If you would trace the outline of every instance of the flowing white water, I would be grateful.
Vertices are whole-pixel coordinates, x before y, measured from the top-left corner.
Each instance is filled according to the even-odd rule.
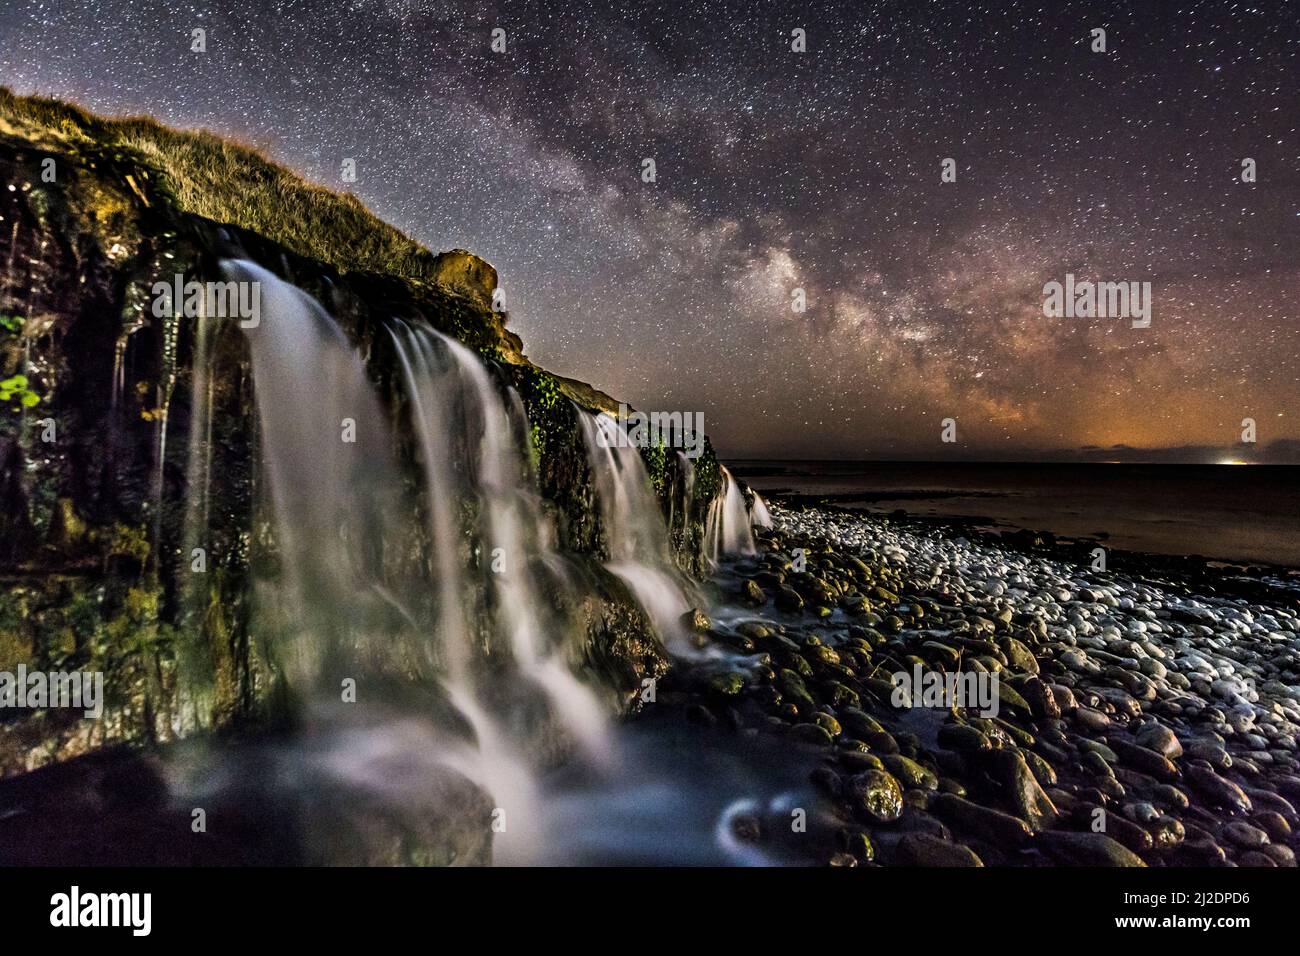
[[[696,599],[692,587],[673,561],[667,527],[653,493],[652,485],[638,450],[619,433],[619,425],[609,414],[589,414],[578,412],[588,453],[610,558],[607,567],[630,587],[668,648],[679,654],[689,651],[681,618]]]
[[[400,444],[358,353],[330,316],[308,295],[252,263],[226,262],[227,278],[261,284],[261,324],[248,332],[259,430],[250,441],[262,464],[254,542],[259,639],[305,708],[290,739],[275,737],[229,756],[217,748],[183,784],[193,794],[240,795],[242,781],[265,778],[272,802],[303,807],[300,840],[320,860],[390,859],[393,853],[466,846],[460,827],[474,828],[486,793],[493,808],[492,858],[505,863],[755,863],[805,860],[798,845],[759,855],[738,835],[750,816],[788,821],[784,794],[799,792],[798,806],[812,806],[806,762],[727,732],[704,734],[671,716],[619,729],[617,761],[603,707],[575,670],[587,632],[566,616],[577,599],[529,469],[529,427],[522,403],[469,350],[425,327],[394,320],[388,328],[405,405],[396,410],[413,447]],[[670,535],[690,529],[695,468],[683,459],[670,522],[665,522],[638,450],[618,441],[614,420],[580,413],[613,571],[627,584],[669,646],[680,657],[711,658],[690,644],[679,616],[699,599],[674,560]],[[220,478],[211,465],[213,325],[197,333],[192,418],[185,544],[206,540],[209,493]],[[720,554],[745,517],[743,496],[729,476],[714,528]],[[356,704],[339,706],[339,679],[356,676]],[[382,334],[369,347],[381,352],[390,345]],[[574,751],[591,759],[554,763]]]
[[[276,656],[292,685],[303,692],[325,681],[327,667],[373,639],[374,585],[381,582],[383,544],[397,519],[397,475],[391,452],[390,430],[359,356],[330,316],[309,296],[256,264],[241,260],[222,263],[228,279],[260,283],[262,322],[246,331],[252,359],[263,471],[273,517],[281,582],[273,603],[283,623],[277,630]]]
[[[430,536],[440,559],[439,576],[445,640],[457,644],[453,656],[462,657],[469,643],[461,595],[480,587],[493,592],[497,631],[505,637],[519,671],[544,691],[563,726],[594,759],[609,759],[606,718],[594,694],[573,673],[562,629],[548,627],[549,614],[541,598],[545,575],[558,565],[551,559],[548,530],[526,468],[521,436],[528,431],[515,422],[481,362],[461,344],[431,330],[395,323],[393,334],[412,404],[425,466],[426,494],[434,518]],[[455,516],[467,506],[479,516],[475,539],[488,559],[481,580],[471,583],[453,559],[461,539]],[[459,445],[469,451],[469,458],[454,467],[452,456]],[[450,668],[462,685],[469,684],[461,663]]]
[[[715,565],[723,555],[753,555],[756,551],[750,517],[743,494],[738,484],[724,466],[720,466],[724,484],[723,493],[710,504],[706,522],[704,545],[706,555]]]
[[[395,321],[390,329],[408,399],[422,471],[429,558],[424,576],[394,568],[398,542],[411,540],[393,437],[361,358],[329,315],[308,295],[251,262],[223,262],[228,279],[261,283],[261,323],[247,332],[252,358],[263,462],[277,545],[280,585],[263,607],[272,625],[274,656],[299,694],[322,702],[337,701],[339,676],[376,664],[387,677],[406,672],[404,648],[413,649],[418,669],[437,674],[450,702],[473,731],[472,743],[448,726],[437,760],[482,785],[512,824],[495,837],[497,859],[524,860],[535,852],[527,821],[537,819],[533,732],[557,730],[597,764],[610,760],[609,732],[603,706],[573,670],[580,634],[543,599],[563,564],[551,551],[549,530],[526,464],[523,441],[529,430],[516,395],[508,404],[481,362],[459,343],[426,329]],[[431,603],[432,624],[417,623]],[[550,716],[539,725],[539,707]]]
[[[751,511],[752,522],[754,526],[765,528],[772,528],[774,524],[772,516],[765,502],[757,492],[753,492],[753,505]]]

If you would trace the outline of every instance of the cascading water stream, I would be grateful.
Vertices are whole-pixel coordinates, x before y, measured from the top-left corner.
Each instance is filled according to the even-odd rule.
[[[704,553],[715,566],[723,555],[751,555],[756,553],[750,515],[742,491],[728,470],[724,466],[720,466],[724,484],[723,494],[711,502],[707,516],[704,541]]]
[[[592,759],[609,759],[606,720],[595,694],[575,676],[566,657],[563,629],[548,627],[549,610],[541,599],[539,576],[558,567],[551,558],[545,523],[527,472],[519,435],[527,430],[517,427],[482,363],[461,344],[434,331],[397,322],[391,330],[411,398],[425,465],[426,495],[435,518],[430,532],[439,557],[444,619],[470,585],[459,568],[452,566],[460,538],[452,509],[469,502],[478,513],[477,542],[491,558],[483,587],[493,592],[499,631],[506,636],[515,667],[545,692],[562,725]],[[449,460],[456,428],[462,428],[471,455],[463,468],[453,468]],[[445,621],[447,632],[462,649],[467,642],[463,608],[454,612],[457,620]]]
[[[457,473],[465,461],[451,453],[451,438],[459,434],[455,417],[459,410],[451,402],[455,393],[427,340],[400,321],[391,331],[412,407],[412,421],[420,442],[425,485],[428,532],[433,552],[433,581],[438,599],[438,647],[445,672],[442,682],[453,704],[473,728],[477,747],[457,747],[449,756],[450,765],[487,788],[498,802],[508,802],[512,809],[531,809],[535,802],[535,785],[520,756],[488,708],[480,702],[481,689],[474,673],[476,645],[468,596],[474,593],[460,548],[462,511],[468,504],[469,476]]]
[[[765,502],[757,492],[753,492],[753,504],[751,512],[752,524],[757,527],[766,528],[772,528],[774,525],[773,519]]]
[[[590,414],[578,412],[601,511],[609,557],[608,568],[629,586],[668,648],[678,654],[690,653],[681,617],[697,601],[691,585],[673,562],[667,528],[653,493],[651,483],[637,448],[629,442],[616,421],[607,414]]]
[[[282,588],[264,610],[279,613],[277,655],[291,682],[301,692],[322,682],[328,664],[352,657],[355,648],[377,641],[375,585],[383,586],[383,547],[396,525],[399,483],[391,452],[390,431],[361,360],[331,317],[309,296],[251,261],[224,262],[225,274],[236,281],[260,283],[262,322],[245,330],[252,360],[263,472],[273,518]]]
[[[273,554],[257,563],[259,632],[308,716],[292,743],[278,742],[199,775],[191,790],[216,794],[270,769],[272,792],[308,809],[306,839],[319,835],[322,860],[339,858],[329,806],[379,807],[355,823],[363,843],[378,817],[382,852],[389,852],[391,828],[420,835],[428,820],[483,812],[465,793],[486,794],[511,823],[490,838],[496,862],[581,862],[587,858],[700,862],[760,862],[764,859],[731,838],[735,807],[767,807],[808,775],[801,763],[781,761],[779,780],[754,774],[731,734],[687,746],[674,727],[620,730],[617,765],[607,764],[613,734],[598,698],[574,671],[586,633],[564,610],[581,602],[544,599],[578,586],[569,580],[527,462],[528,422],[517,393],[501,386],[471,351],[426,327],[395,320],[388,327],[414,446],[408,466],[361,358],[331,317],[310,296],[251,262],[226,262],[227,278],[261,284],[261,324],[246,331],[252,359],[265,512],[272,518]],[[626,582],[672,649],[696,657],[678,618],[699,598],[672,558],[669,532],[637,449],[618,442],[616,422],[580,414],[614,573]],[[206,449],[192,449],[186,541],[203,541],[211,470]],[[211,328],[198,347],[191,441],[210,444]],[[357,675],[362,697],[355,710],[338,704],[339,675]],[[587,757],[550,773],[555,752],[536,757],[560,740]],[[688,529],[693,468],[682,468],[682,529]],[[694,770],[682,773],[683,751],[695,755]],[[402,478],[416,471],[418,493]]]
[[[414,647],[474,735],[468,744],[452,727],[439,737],[439,761],[481,785],[515,822],[536,819],[536,769],[524,755],[539,750],[529,735],[557,730],[596,763],[611,758],[607,722],[601,703],[571,668],[573,628],[564,628],[542,598],[546,583],[539,579],[562,565],[549,550],[550,537],[528,473],[519,435],[526,434],[481,362],[460,344],[431,330],[395,321],[390,329],[418,443],[430,558],[426,575],[389,567],[395,543],[410,539],[393,435],[360,357],[328,314],[309,296],[253,263],[224,263],[229,279],[260,283],[262,321],[247,333],[252,359],[263,460],[283,584],[265,604],[279,640],[273,642],[292,686],[327,703],[336,697],[340,662],[399,670],[403,647]],[[494,850],[505,859],[526,857],[534,851],[526,825],[498,833]],[[435,610],[431,627],[417,624],[431,587]],[[334,747],[331,767],[346,776],[345,759]],[[339,739],[369,732],[345,725]],[[539,706],[551,716],[534,728]]]
[[[695,481],[696,473],[694,461],[682,451],[676,451],[678,468],[673,490],[669,498],[670,510],[668,524],[670,536],[679,536],[675,540],[680,541],[683,546],[690,544],[691,551],[698,551],[697,547],[690,543],[691,523],[695,505]]]

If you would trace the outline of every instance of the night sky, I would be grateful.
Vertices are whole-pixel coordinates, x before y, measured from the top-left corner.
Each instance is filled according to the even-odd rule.
[[[536,363],[591,382],[648,410],[701,410],[715,445],[731,457],[1300,459],[1300,3],[1060,2],[736,3],[459,3],[454,0],[181,3],[174,0],[0,0],[0,80],[18,92],[56,95],[105,113],[148,113],[176,126],[201,126],[249,142],[319,183],[352,190],[378,214],[434,250],[467,247],[498,267],[513,323]],[[1044,318],[1044,282],[1084,279],[1153,283],[1152,326],[1135,330],[1125,318]],[[1258,421],[1257,451],[1236,446],[1246,416]],[[939,442],[943,418],[957,419],[958,444]],[[342,158],[358,160],[358,182],[340,183]],[[190,52],[192,28],[207,29],[207,53]],[[490,51],[492,28],[507,30],[507,53]],[[1107,53],[1091,52],[1092,28],[1107,30]],[[792,29],[807,30],[807,53],[791,53]],[[939,181],[944,157],[957,160],[957,182]],[[791,311],[793,288],[807,290],[807,312]],[[642,159],[655,159],[657,183],[642,182]],[[1256,160],[1257,182],[1240,180],[1245,157]]]

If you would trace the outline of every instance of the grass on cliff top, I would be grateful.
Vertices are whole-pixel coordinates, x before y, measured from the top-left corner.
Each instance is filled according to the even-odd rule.
[[[146,117],[99,118],[73,105],[52,99],[18,96],[0,85],[0,132],[23,137],[43,146],[78,152],[127,149],[139,155],[161,178],[164,186],[183,211],[254,231],[305,256],[331,264],[342,271],[363,270],[429,279],[436,274],[436,255],[369,212],[355,196],[308,183],[291,170],[266,158],[258,151],[204,131],[177,131]]]

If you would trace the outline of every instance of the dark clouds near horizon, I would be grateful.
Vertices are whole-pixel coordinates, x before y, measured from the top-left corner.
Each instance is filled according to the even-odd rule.
[[[498,266],[515,326],[534,360],[650,409],[699,410],[724,454],[796,457],[1096,457],[1114,446],[1241,458],[1293,457],[1300,429],[1300,16],[1288,3],[467,3],[417,1],[164,3],[157,0],[10,0],[0,12],[0,77],[15,90],[67,97],[97,111],[141,113],[238,137],[321,182],[337,187],[342,157],[358,159],[357,195],[379,214],[432,248],[468,247]],[[1041,286],[1065,276],[1153,283],[1152,327],[1134,330],[1125,319],[1044,319]],[[1258,422],[1258,449],[1234,449],[1246,416]],[[941,418],[958,420],[958,445],[939,443]],[[192,28],[207,29],[208,52],[189,52]],[[489,51],[490,30],[507,30],[507,54]],[[957,183],[940,183],[942,158],[957,160]],[[1108,53],[1090,51],[1092,28],[1106,28]],[[789,51],[793,28],[807,30],[808,52]],[[793,288],[807,289],[808,312],[790,311]],[[1257,161],[1258,182],[1240,181],[1242,158]],[[645,157],[656,160],[658,182],[639,179]]]

